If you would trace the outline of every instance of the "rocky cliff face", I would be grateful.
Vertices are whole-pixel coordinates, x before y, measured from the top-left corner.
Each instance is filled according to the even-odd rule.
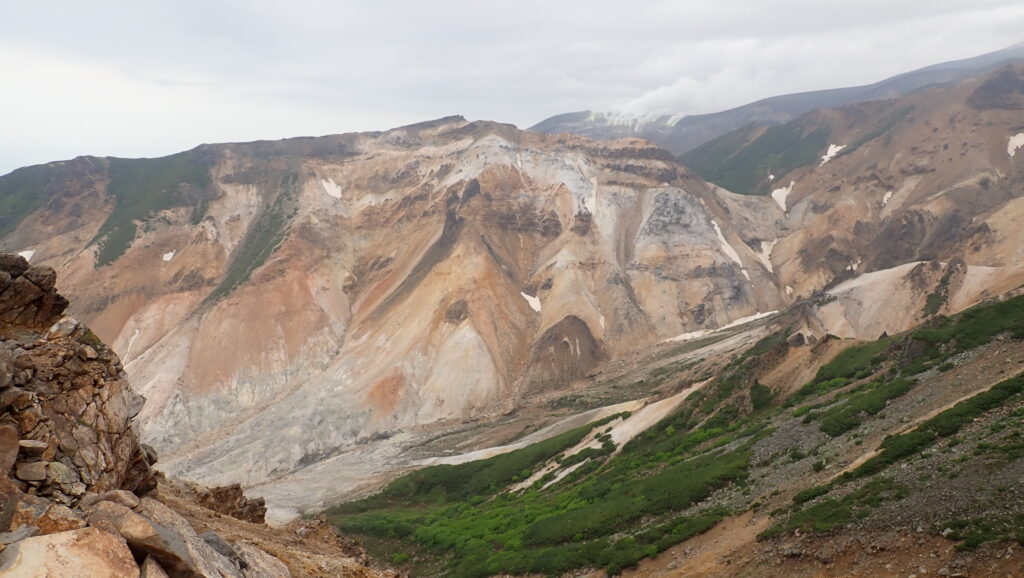
[[[139,442],[132,423],[145,401],[129,388],[119,358],[75,318],[62,315],[69,302],[55,291],[55,271],[48,267],[31,266],[20,256],[0,252],[0,576],[100,577],[115,576],[231,576],[242,578],[291,576],[287,565],[252,543],[262,525],[265,508],[242,497],[239,488],[193,489],[199,503],[215,501],[221,515],[248,519],[250,528],[232,533],[230,542],[215,531],[200,529],[165,503],[157,487],[154,450]],[[347,555],[334,563],[351,575],[377,575]],[[297,575],[322,575],[302,570],[303,546],[299,544],[285,557],[299,569]],[[204,509],[196,503],[189,511],[193,516]],[[282,530],[282,538],[288,539],[289,530]]]
[[[61,317],[68,302],[54,290],[56,274],[50,267],[32,267],[20,256],[0,253],[0,311],[0,376],[3,380],[0,402],[4,416],[0,434],[4,441],[2,466],[8,471],[17,461],[13,475],[39,496],[46,496],[63,505],[76,505],[84,494],[119,489],[144,493],[155,486],[150,465],[156,455],[139,442],[130,422],[141,410],[144,400],[128,387],[119,359],[73,317]]]

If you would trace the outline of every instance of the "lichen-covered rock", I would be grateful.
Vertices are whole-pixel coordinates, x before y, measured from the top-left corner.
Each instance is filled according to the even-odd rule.
[[[71,505],[87,492],[101,493],[119,489],[143,493],[153,488],[153,452],[141,446],[131,421],[141,410],[145,400],[130,389],[118,357],[75,319],[61,316],[68,302],[55,292],[55,276],[51,268],[30,266],[20,257],[4,254],[0,256],[0,367],[7,377],[0,385],[0,470],[7,472],[12,465],[15,478],[34,485],[37,494]]]
[[[139,576],[139,569],[124,540],[118,536],[91,527],[77,530],[27,538],[9,545],[0,555],[0,575],[16,577],[77,578],[90,577],[107,577],[134,578]]]
[[[84,519],[68,507],[58,504],[53,504],[43,512],[43,514],[34,520],[33,524],[39,528],[39,533],[43,535],[50,534],[83,528],[86,524]]]

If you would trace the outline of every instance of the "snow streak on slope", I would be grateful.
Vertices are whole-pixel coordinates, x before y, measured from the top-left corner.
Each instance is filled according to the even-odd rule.
[[[743,264],[736,250],[725,238],[718,223],[712,220],[712,225],[715,231],[723,252],[734,262],[741,267],[741,271],[746,278],[750,280],[749,274],[746,269],[742,268]]]
[[[819,166],[823,165],[837,156],[839,152],[840,152],[847,147],[844,145],[840,145],[830,144],[825,155],[822,156]]]
[[[792,180],[788,186],[776,189],[772,191],[771,196],[785,213],[787,210],[786,200],[788,196],[792,191],[794,183]]]
[[[1024,133],[1019,133],[1014,136],[1010,137],[1007,148],[1007,152],[1011,158],[1015,156],[1016,150],[1024,146]]]
[[[774,247],[777,243],[778,239],[770,241],[761,241],[760,246],[760,251],[755,254],[765,267],[770,273],[775,273],[771,261],[771,254]]]
[[[535,311],[539,313],[541,312],[541,303],[539,297],[529,295],[524,292],[521,292],[522,297],[528,302],[531,308]]]
[[[686,341],[704,337],[714,333],[729,329],[770,316],[779,311],[771,311],[769,312],[760,313],[740,318],[730,323],[716,329],[700,330],[681,334],[674,337],[662,341],[669,342]]]

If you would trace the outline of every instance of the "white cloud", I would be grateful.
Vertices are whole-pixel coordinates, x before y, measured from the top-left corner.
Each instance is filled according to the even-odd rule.
[[[20,165],[85,154],[145,155],[166,154],[201,143],[378,129],[450,114],[530,125],[552,114],[582,109],[690,113],[718,110],[779,93],[869,82],[920,66],[995,50],[1023,39],[1024,6],[1014,0],[884,2],[880,0],[823,4],[806,0],[754,1],[576,0],[485,3],[462,0],[367,2],[232,0],[126,2],[53,0],[46,3],[12,3],[0,23],[0,174]]]

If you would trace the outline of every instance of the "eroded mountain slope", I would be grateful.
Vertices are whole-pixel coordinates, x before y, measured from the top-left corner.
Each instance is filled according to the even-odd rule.
[[[264,484],[336,456],[335,468],[346,470],[345,453],[357,444],[374,443],[420,425],[499,414],[521,405],[522,398],[560,388],[594,370],[600,362],[684,332],[720,326],[742,317],[782,308],[789,300],[730,223],[725,204],[665,152],[639,140],[604,143],[518,131],[511,126],[451,119],[379,133],[262,143],[209,145],[169,158],[138,161],[82,158],[45,167],[60,185],[4,239],[4,243],[63,270],[62,283],[96,332],[123,353],[127,370],[149,402],[141,415],[143,435],[162,451],[169,472],[215,483]],[[324,498],[297,491],[289,499],[301,506]]]
[[[410,463],[409,452],[441,434],[499,423],[511,412],[578,394],[595,376],[668,340],[693,341],[713,330],[798,304],[799,321],[790,329],[806,344],[831,334],[868,340],[907,329],[937,314],[952,314],[983,299],[1017,290],[1024,282],[1020,220],[1024,121],[1019,107],[1022,71],[1010,68],[951,87],[921,91],[902,98],[814,112],[778,129],[736,133],[715,149],[770,195],[741,195],[703,182],[658,148],[637,139],[601,143],[577,137],[541,135],[505,125],[451,118],[383,132],[202,147],[159,160],[83,158],[19,170],[0,179],[0,196],[20,209],[4,216],[2,245],[58,269],[79,314],[123,355],[129,375],[149,400],[141,415],[143,436],[159,448],[170,473],[217,484],[239,482],[280,506],[313,507],[389,478]],[[624,402],[646,393],[626,386],[610,396]]]

